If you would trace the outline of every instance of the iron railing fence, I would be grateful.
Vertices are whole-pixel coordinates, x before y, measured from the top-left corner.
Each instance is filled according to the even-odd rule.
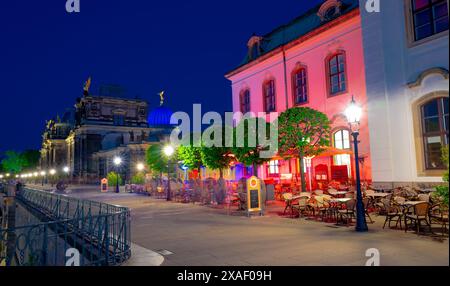
[[[17,193],[18,202],[22,204],[31,212],[45,222],[38,224],[14,227],[10,226],[6,229],[0,230],[0,243],[4,248],[15,249],[3,258],[7,265],[30,265],[49,266],[65,265],[69,255],[66,251],[71,248],[76,249],[80,255],[80,265],[84,266],[97,265],[117,265],[128,259],[131,254],[130,225],[130,212],[128,208],[113,205],[54,194],[43,191],[26,188]]]

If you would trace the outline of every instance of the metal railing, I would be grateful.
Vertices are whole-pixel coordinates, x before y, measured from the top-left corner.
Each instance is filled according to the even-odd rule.
[[[128,259],[131,254],[130,225],[130,212],[128,208],[92,201],[75,198],[26,188],[17,193],[17,200],[30,212],[39,217],[43,223],[16,227],[10,226],[6,229],[0,229],[0,243],[5,248],[9,248],[9,254],[4,259],[7,265],[65,265],[67,260],[66,251],[71,248],[76,249],[80,255],[80,265],[84,266],[95,265],[117,265]]]

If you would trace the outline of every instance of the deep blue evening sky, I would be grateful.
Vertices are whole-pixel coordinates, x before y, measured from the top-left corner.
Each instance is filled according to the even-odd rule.
[[[253,33],[262,35],[291,20],[306,10],[324,1],[318,0],[279,0],[275,1],[255,0],[207,0],[174,1],[128,0],[81,0],[81,14],[68,14],[65,10],[65,0],[8,0],[2,2],[0,9],[0,78],[1,91],[0,130],[1,137],[0,152],[10,149],[40,148],[42,130],[46,120],[64,112],[65,108],[73,106],[76,98],[81,95],[83,83],[90,74],[93,80],[91,92],[96,93],[100,84],[119,84],[125,86],[131,95],[137,95],[149,101],[152,108],[158,104],[157,91],[166,90],[168,106],[175,110],[192,110],[192,103],[202,103],[203,111],[213,110],[223,112],[231,109],[231,90],[229,82],[224,78],[224,74],[239,64],[246,54],[246,42]]]

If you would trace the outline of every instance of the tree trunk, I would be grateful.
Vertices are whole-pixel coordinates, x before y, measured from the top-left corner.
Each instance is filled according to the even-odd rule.
[[[304,155],[302,151],[300,151],[299,154],[300,170],[301,184],[301,188],[302,192],[306,192],[307,191],[306,186],[305,174],[304,169],[304,159],[303,161]]]
[[[198,174],[198,178],[201,180],[202,179],[201,174],[201,167],[199,167],[197,168]]]
[[[258,176],[257,167],[257,165],[254,161],[253,166],[253,174],[256,178]]]
[[[219,169],[220,178],[222,179],[223,177],[223,169]]]

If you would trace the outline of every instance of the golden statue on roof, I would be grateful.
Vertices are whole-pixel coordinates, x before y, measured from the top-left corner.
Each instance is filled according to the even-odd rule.
[[[160,96],[160,106],[162,106],[164,102],[164,95],[165,91],[161,91],[161,92],[157,94]]]
[[[85,96],[89,95],[89,91],[91,84],[91,77],[89,77],[84,84],[83,91],[84,89],[83,93]]]

